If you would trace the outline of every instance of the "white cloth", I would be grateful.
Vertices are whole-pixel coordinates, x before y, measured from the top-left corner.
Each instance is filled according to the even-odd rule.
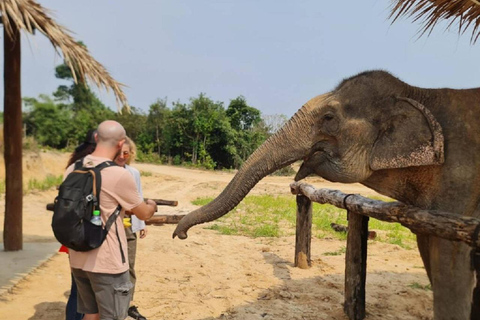
[[[135,168],[131,166],[127,165],[125,165],[125,169],[131,173],[134,178],[137,188],[139,194],[143,199],[143,194],[140,177],[140,172]],[[144,221],[139,219],[134,215],[131,216],[132,228],[132,232],[135,233],[141,230],[145,229],[146,225]]]

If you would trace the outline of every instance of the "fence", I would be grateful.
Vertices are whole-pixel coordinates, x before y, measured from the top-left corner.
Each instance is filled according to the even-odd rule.
[[[365,293],[368,223],[369,217],[389,222],[397,222],[408,228],[416,234],[427,234],[455,241],[462,241],[473,247],[480,247],[479,233],[480,229],[480,219],[455,215],[451,213],[433,210],[424,210],[398,202],[384,202],[370,199],[354,194],[346,194],[336,190],[324,189],[316,189],[310,185],[298,182],[291,184],[291,192],[297,195],[297,218],[295,256],[295,266],[302,268],[308,268],[311,264],[310,254],[311,242],[312,212],[312,201],[323,204],[328,203],[339,208],[345,209],[349,212],[346,257],[345,280],[345,297],[344,310],[349,319],[361,320],[365,318]]]

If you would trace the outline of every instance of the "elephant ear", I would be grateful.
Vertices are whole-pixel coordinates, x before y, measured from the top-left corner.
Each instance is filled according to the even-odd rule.
[[[433,165],[438,165],[444,163],[444,137],[442,133],[442,128],[433,115],[425,106],[414,100],[402,97],[396,97],[394,108],[388,108],[392,111],[385,112],[382,117],[380,134],[374,144],[370,164],[371,170],[402,168],[414,166]]]

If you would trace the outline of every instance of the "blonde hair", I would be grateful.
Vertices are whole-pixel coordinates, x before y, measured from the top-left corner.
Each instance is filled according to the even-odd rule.
[[[135,144],[132,139],[127,136],[126,135],[125,141],[125,145],[128,145],[129,147],[130,155],[126,161],[126,164],[130,165],[131,162],[135,160],[136,155],[136,151],[137,149]]]

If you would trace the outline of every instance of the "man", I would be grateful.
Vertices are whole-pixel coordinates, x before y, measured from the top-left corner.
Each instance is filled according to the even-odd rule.
[[[85,314],[83,320],[122,320],[126,318],[130,300],[130,292],[132,285],[129,279],[129,266],[127,258],[127,244],[123,222],[125,211],[129,211],[142,220],[148,219],[156,212],[157,207],[154,201],[149,200],[145,203],[139,194],[134,180],[131,174],[122,167],[114,166],[105,168],[101,172],[100,208],[103,225],[120,204],[122,211],[108,232],[106,239],[100,247],[91,251],[81,252],[70,250],[70,264],[74,278],[78,288],[78,312]],[[126,132],[119,122],[107,120],[99,125],[95,138],[97,145],[94,152],[84,158],[84,166],[93,167],[105,161],[112,161],[121,150],[126,138]],[[73,171],[73,164],[65,171],[65,176]]]

